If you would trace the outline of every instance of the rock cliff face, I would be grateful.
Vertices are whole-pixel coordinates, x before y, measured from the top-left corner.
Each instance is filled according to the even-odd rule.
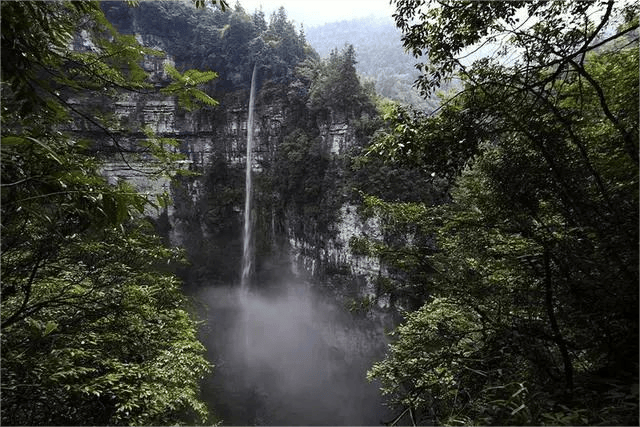
[[[156,196],[169,195],[169,203],[147,211],[147,215],[155,220],[172,245],[186,247],[191,266],[183,272],[189,282],[197,284],[237,283],[240,268],[244,177],[250,80],[235,86],[211,87],[213,96],[221,103],[218,107],[189,112],[182,110],[176,101],[158,93],[125,93],[112,109],[122,124],[139,123],[152,129],[158,137],[176,139],[181,142],[178,149],[185,157],[180,166],[198,175],[173,179],[153,176],[154,165],[140,153],[123,155],[113,149],[115,138],[101,135],[101,144],[107,155],[103,170],[112,182],[122,179],[131,182],[140,190]],[[385,268],[377,259],[353,254],[349,246],[351,237],[362,234],[380,237],[379,226],[375,220],[361,221],[354,204],[340,194],[336,194],[329,222],[320,228],[301,211],[283,203],[284,196],[272,185],[278,170],[279,148],[287,136],[304,124],[321,148],[319,156],[329,164],[324,181],[330,180],[338,192],[344,174],[342,158],[359,143],[352,117],[342,112],[330,110],[326,114],[312,115],[305,104],[308,88],[298,82],[288,83],[273,79],[270,70],[259,70],[254,127],[255,221],[257,257],[256,277],[267,282],[286,273],[321,283],[329,291],[348,301],[364,298],[374,301],[382,308],[389,308],[389,300],[379,296],[374,285],[376,277],[387,274]],[[169,81],[163,67],[167,63],[177,65],[170,39],[158,33],[139,32],[145,28],[131,12],[116,19],[121,31],[133,33],[142,44],[168,53],[166,57],[148,57],[142,66],[159,88]],[[92,124],[78,120],[74,126],[78,134],[90,134],[95,139],[100,133]],[[119,145],[133,148],[144,135],[134,135],[124,139],[116,135]],[[77,49],[92,49],[80,37]]]

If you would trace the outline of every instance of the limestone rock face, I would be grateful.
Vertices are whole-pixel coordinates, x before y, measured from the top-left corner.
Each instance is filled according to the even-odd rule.
[[[103,171],[110,181],[125,180],[134,185],[137,189],[154,197],[169,196],[169,205],[158,209],[150,208],[144,213],[155,220],[164,219],[168,238],[173,245],[189,247],[197,246],[196,251],[208,251],[211,246],[225,246],[233,253],[240,244],[240,223],[242,216],[242,181],[226,183],[237,193],[231,210],[227,213],[236,218],[223,220],[230,225],[227,230],[216,230],[212,203],[216,203],[221,191],[233,191],[221,188],[211,189],[211,182],[220,171],[220,162],[224,162],[224,169],[232,170],[239,176],[245,167],[248,112],[248,94],[238,92],[225,94],[218,108],[190,113],[181,110],[176,101],[154,95],[128,94],[115,104],[115,114],[125,123],[138,120],[164,138],[174,138],[180,141],[179,151],[186,156],[179,167],[195,172],[198,176],[172,183],[169,177],[155,177],[153,162],[133,158],[126,162],[116,152],[104,163]],[[272,217],[262,233],[271,234],[285,233],[285,248],[280,248],[278,252],[287,253],[292,273],[311,278],[325,276],[327,269],[347,269],[349,274],[358,279],[360,296],[374,297],[376,293],[374,282],[377,276],[386,274],[386,268],[375,258],[352,254],[348,241],[354,236],[368,235],[375,238],[380,238],[379,224],[374,220],[362,221],[356,212],[356,206],[346,204],[340,207],[336,223],[331,226],[333,236],[301,236],[285,225],[278,229],[275,223],[288,224],[307,220],[303,218],[284,218]],[[282,125],[288,122],[290,112],[284,100],[276,98],[267,103],[259,96],[255,111],[253,172],[259,175],[271,166],[286,130]],[[320,123],[318,133],[329,156],[344,154],[355,141],[355,133],[348,123]],[[77,133],[92,133],[90,125],[76,122]],[[118,143],[132,147],[136,144],[135,136]],[[383,298],[376,298],[379,307],[388,308],[390,302]],[[224,243],[219,239],[228,239],[231,232],[237,232],[237,237]],[[145,65],[151,69],[161,69],[150,60]],[[106,146],[114,146],[108,137],[101,141]],[[277,216],[277,212],[270,212],[269,216]]]
[[[228,243],[219,242],[220,237],[228,238],[228,233],[220,233],[208,219],[217,206],[209,206],[224,188],[213,190],[209,182],[219,171],[220,161],[224,162],[225,168],[238,173],[245,168],[248,112],[248,94],[238,92],[225,94],[218,108],[195,112],[186,112],[180,109],[175,100],[162,98],[157,95],[128,94],[115,104],[115,113],[124,123],[138,121],[151,128],[160,137],[180,140],[179,151],[186,156],[179,167],[195,172],[198,176],[172,183],[169,177],[155,177],[153,162],[133,158],[126,162],[116,152],[104,163],[103,172],[111,181],[126,180],[139,190],[154,197],[169,196],[170,203],[165,207],[157,209],[149,208],[145,214],[156,220],[165,218],[167,234],[172,245],[190,247],[196,240],[201,251],[206,251],[208,246],[221,245],[229,247]],[[377,276],[386,274],[385,268],[378,259],[350,253],[349,241],[353,236],[368,235],[375,238],[380,238],[379,224],[374,220],[362,221],[356,212],[356,206],[346,204],[339,209],[337,222],[331,226],[334,236],[300,236],[290,228],[276,230],[274,223],[305,222],[306,218],[273,218],[264,233],[285,233],[286,247],[279,252],[288,252],[292,273],[311,278],[324,276],[329,269],[347,268],[350,275],[359,279],[361,296],[374,297],[376,292],[374,281]],[[259,175],[271,166],[286,130],[282,125],[288,122],[290,112],[284,100],[274,98],[268,104],[258,97],[255,113],[253,171]],[[318,125],[318,133],[329,156],[344,154],[355,142],[355,133],[348,123],[325,122]],[[240,237],[239,225],[242,215],[242,197],[236,197],[231,214],[236,217],[227,232],[237,231],[237,238],[232,240],[230,250],[234,251]],[[90,124],[76,123],[75,132],[92,133]],[[135,136],[118,143],[131,147],[137,145]],[[153,70],[162,68],[149,59],[144,65]],[[242,182],[228,182],[238,192],[242,191]],[[382,297],[377,300],[379,306],[388,308],[389,302]],[[113,148],[113,142],[103,137],[102,143]]]
[[[358,292],[350,297],[367,298],[374,300],[379,308],[386,309],[391,308],[389,297],[380,295],[375,285],[376,277],[389,275],[386,266],[376,257],[358,254],[354,254],[349,243],[353,237],[365,237],[382,240],[381,227],[377,218],[363,219],[358,215],[356,205],[346,204],[340,207],[339,220],[332,226],[337,233],[325,241],[322,248],[318,248],[305,240],[293,236],[289,237],[290,253],[292,270],[297,273],[305,273],[313,276],[326,275],[326,270],[336,271],[341,274],[353,277],[358,285]],[[343,296],[348,297],[348,292],[343,292]]]
[[[217,107],[208,107],[192,112],[183,110],[176,99],[160,93],[160,89],[170,81],[164,67],[168,64],[181,68],[185,64],[177,64],[174,55],[146,56],[142,65],[155,87],[145,93],[133,92],[120,94],[113,105],[102,105],[100,99],[69,99],[70,104],[93,104],[112,113],[119,123],[109,134],[81,116],[72,123],[70,129],[80,137],[95,140],[98,154],[104,159],[102,171],[112,184],[124,179],[152,199],[169,201],[147,209],[145,214],[155,221],[172,245],[185,247],[192,265],[186,274],[187,280],[197,283],[229,283],[237,280],[240,268],[245,165],[250,82],[222,88],[211,85],[206,91],[220,102]],[[254,112],[254,150],[252,168],[255,178],[255,221],[258,275],[277,278],[283,268],[292,275],[316,281],[345,300],[369,298],[381,309],[391,309],[391,302],[377,292],[376,278],[387,275],[388,271],[378,258],[352,253],[349,243],[354,236],[381,237],[380,225],[375,219],[363,220],[358,216],[356,206],[338,194],[332,221],[321,230],[303,212],[282,206],[282,195],[275,193],[271,182],[277,174],[279,147],[293,130],[304,126],[312,139],[318,140],[324,157],[333,165],[325,180],[340,181],[344,173],[342,160],[359,142],[351,114],[330,110],[325,114],[313,116],[305,103],[305,89],[299,81],[290,84],[268,77],[258,69],[260,75]],[[123,132],[134,125],[152,130],[158,138],[171,138],[180,142],[176,148],[184,157],[177,166],[196,175],[187,177],[170,177],[157,174],[157,164],[139,148],[146,137],[142,132],[127,133]],[[139,32],[134,18],[125,28],[144,46],[171,53],[170,41],[161,34]],[[81,50],[94,49],[87,37],[81,35],[75,40],[74,48]]]

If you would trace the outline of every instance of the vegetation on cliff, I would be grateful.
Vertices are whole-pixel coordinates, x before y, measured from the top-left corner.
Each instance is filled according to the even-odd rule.
[[[397,224],[409,223],[436,238],[434,252],[424,250],[419,258],[405,257],[406,269],[414,272],[412,286],[428,295],[422,307],[408,315],[385,359],[372,367],[369,375],[378,380],[407,423],[478,424],[628,425],[638,423],[638,7],[624,2],[425,2],[421,0],[397,0],[396,22],[403,31],[405,46],[418,56],[426,52],[430,60],[418,84],[427,96],[443,81],[457,74],[465,84],[461,91],[445,100],[439,111],[428,116],[404,107],[391,107],[386,114],[387,132],[381,132],[372,152],[447,180],[451,202],[439,205],[391,203],[369,197],[367,205]],[[482,43],[495,49],[494,55],[468,63],[463,58]],[[415,244],[406,251],[421,250]]]
[[[274,168],[270,170],[274,184],[273,190],[279,195],[280,209],[291,211],[298,220],[293,226],[293,233],[299,237],[305,236],[320,240],[328,239],[337,220],[337,212],[346,199],[344,193],[349,191],[345,175],[345,166],[352,147],[345,147],[345,153],[331,152],[329,127],[336,124],[343,126],[354,124],[363,117],[368,118],[377,116],[372,95],[361,83],[355,71],[355,54],[352,46],[347,46],[341,51],[334,51],[327,60],[318,60],[312,57],[299,64],[295,72],[302,84],[308,88],[302,101],[308,120],[293,124],[277,150]],[[323,135],[319,126],[326,127]]]
[[[148,2],[131,9],[119,2],[107,2],[102,6],[107,16],[121,32],[138,34],[149,43],[162,46],[174,59],[178,70],[191,65],[216,70],[220,76],[209,86],[221,103],[216,110],[221,118],[230,109],[245,110],[252,69],[257,64],[258,91],[257,109],[282,114],[277,129],[268,129],[272,118],[266,116],[260,126],[263,140],[258,161],[263,172],[256,176],[256,207],[259,211],[257,231],[258,263],[280,244],[272,243],[273,231],[281,238],[286,228],[296,236],[316,243],[320,248],[334,233],[340,207],[345,201],[360,201],[359,190],[374,194],[392,194],[406,201],[410,193],[429,193],[428,185],[414,191],[410,184],[420,178],[417,169],[410,172],[389,167],[374,158],[364,163],[353,160],[383,124],[379,110],[380,102],[372,84],[360,81],[356,68],[358,61],[354,47],[346,45],[334,50],[323,61],[307,43],[304,32],[295,28],[282,8],[266,18],[260,10],[250,14],[238,4],[224,12],[217,10],[199,10],[182,2]],[[183,186],[175,186],[176,217],[184,224],[202,224],[207,231],[207,238],[202,238],[199,227],[186,239],[189,258],[194,264],[184,271],[191,283],[232,283],[237,279],[240,244],[239,222],[232,212],[242,204],[242,164],[224,164],[223,153],[218,153],[208,166],[205,179],[194,177],[183,179]],[[242,146],[245,134],[243,130],[232,134],[218,133],[227,145]],[[332,153],[332,126],[339,126],[343,141],[338,151]],[[195,181],[204,185],[203,196],[194,201],[186,192]],[[218,130],[228,125],[220,120]]]
[[[108,1],[101,4],[107,18],[123,34],[143,34],[153,42],[162,44],[165,52],[173,57],[178,69],[195,68],[202,70],[215,70],[219,76],[209,87],[218,97],[229,91],[249,88],[254,64],[258,63],[261,67],[260,80],[281,83],[291,82],[296,64],[310,54],[317,56],[307,44],[303,33],[297,31],[282,8],[267,18],[262,11],[248,12],[238,3],[226,10],[206,8],[196,9],[191,2],[142,2],[134,9],[119,1]]]
[[[1,355],[2,423],[7,425],[154,424],[206,422],[209,412],[199,396],[199,380],[212,368],[204,357],[204,348],[196,337],[196,323],[176,277],[170,273],[169,266],[181,260],[180,251],[165,248],[143,216],[144,210],[156,203],[123,182],[110,186],[99,172],[101,166],[92,149],[93,141],[84,141],[65,131],[75,119],[85,121],[110,136],[113,147],[127,162],[120,141],[124,127],[93,103],[78,103],[89,95],[108,107],[122,91],[155,93],[158,89],[176,96],[186,108],[216,103],[198,88],[216,75],[210,72],[168,70],[175,81],[162,89],[153,87],[140,65],[145,55],[162,54],[139,45],[132,36],[121,36],[107,22],[97,2],[2,2],[2,138],[1,142],[2,182],[1,186],[2,232],[2,351]],[[176,142],[157,137],[134,123],[129,131],[146,132],[148,137],[138,149],[154,160],[160,174],[173,174],[177,157],[171,148]]]
[[[329,23],[306,30],[306,36],[309,43],[323,59],[329,57],[332,51],[347,44],[353,46],[358,59],[356,69],[359,75],[366,81],[374,84],[376,92],[381,96],[410,105],[422,110],[437,108],[437,98],[427,99],[421,97],[419,91],[412,85],[419,75],[414,65],[416,60],[403,49],[400,30],[395,27],[393,20],[390,16],[385,18],[361,18]]]
[[[225,10],[197,9],[192,4],[181,2],[144,2],[134,9],[120,2],[104,2],[102,6],[107,17],[121,32],[140,35],[144,41],[154,46],[161,46],[174,60],[177,71],[193,65],[206,70],[215,69],[219,77],[206,87],[221,103],[207,112],[216,136],[211,142],[211,157],[205,152],[206,164],[201,176],[180,177],[172,188],[175,209],[173,219],[183,225],[181,235],[191,264],[180,271],[188,284],[193,286],[229,284],[237,282],[242,248],[240,218],[237,214],[242,205],[244,188],[244,162],[229,162],[229,158],[239,158],[244,155],[249,90],[253,68],[257,67],[257,126],[262,136],[256,161],[264,172],[255,176],[255,189],[257,230],[258,263],[271,256],[274,247],[271,230],[273,222],[279,225],[282,215],[280,200],[289,199],[292,193],[287,185],[280,186],[289,170],[297,165],[280,165],[284,139],[297,140],[292,134],[309,133],[313,140],[318,134],[315,118],[308,106],[311,80],[296,71],[301,62],[317,63],[318,56],[306,43],[304,33],[296,29],[282,7],[267,18],[260,10],[250,14],[239,4]],[[313,176],[324,175],[325,164],[309,162],[309,174]],[[197,187],[201,197],[194,197],[189,191]],[[274,111],[278,118],[264,116],[265,111]],[[302,140],[296,150],[308,149]],[[238,126],[232,130],[228,128],[231,119]],[[271,129],[272,121],[277,123],[277,128]],[[179,149],[191,149],[184,144]]]

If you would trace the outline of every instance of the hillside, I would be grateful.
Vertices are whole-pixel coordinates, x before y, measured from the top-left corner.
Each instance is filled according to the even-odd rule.
[[[357,60],[356,69],[361,76],[374,82],[377,91],[380,95],[407,103],[421,109],[431,109],[435,103],[426,101],[420,96],[418,91],[412,87],[419,73],[414,66],[416,59],[404,51],[401,40],[401,33],[395,26],[392,18],[377,18],[371,17],[331,23],[316,27],[305,29],[307,41],[322,57],[327,57],[334,48],[340,49],[346,44],[352,44],[356,50]]]

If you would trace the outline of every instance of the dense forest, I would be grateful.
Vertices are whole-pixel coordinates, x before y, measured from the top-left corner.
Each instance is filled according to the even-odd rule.
[[[185,291],[200,264],[213,283],[235,280],[236,206],[241,206],[243,169],[216,157],[204,176],[180,168],[185,158],[181,141],[154,134],[145,124],[119,120],[110,107],[126,93],[176,99],[181,110],[220,114],[229,94],[248,90],[254,65],[259,71],[260,101],[285,100],[288,110],[272,153],[259,159],[256,202],[272,223],[284,216],[292,233],[321,247],[332,233],[343,204],[357,205],[361,219],[376,218],[382,226],[381,238],[364,235],[350,239],[350,252],[381,260],[388,270],[376,280],[376,294],[389,296],[400,324],[391,334],[388,352],[367,371],[396,415],[386,424],[485,425],[638,425],[638,180],[639,110],[638,5],[628,1],[580,2],[499,2],[395,0],[397,36],[388,46],[402,44],[418,64],[417,88],[427,101],[454,79],[461,82],[435,105],[414,102],[406,89],[405,69],[371,61],[365,42],[330,47],[321,57],[289,20],[283,7],[269,18],[225,2],[2,2],[1,273],[1,351],[2,425],[127,425],[212,424],[220,421],[211,401],[229,397],[212,394],[203,380],[216,371],[198,334],[199,317]],[[207,227],[229,242],[205,253],[200,249],[171,247],[147,212],[169,202],[139,192],[127,181],[109,182],[100,169],[106,151],[123,159],[144,159],[155,167],[148,179],[167,178],[185,186],[201,178],[206,194],[197,206],[178,198],[188,216],[207,203]],[[354,144],[329,148],[320,129],[328,123],[352,128]],[[89,123],[110,141],[108,150],[70,130],[77,119]],[[161,81],[151,81],[142,66],[146,58],[172,56]],[[355,296],[351,303],[361,322],[376,316],[375,301]],[[133,26],[166,41],[166,53],[141,45],[132,31]],[[257,237],[258,255],[273,251],[272,243],[266,235]],[[357,67],[363,63],[378,72],[371,83]],[[121,142],[132,134],[141,145],[132,149]],[[327,270],[320,278],[336,288]]]
[[[465,82],[462,90],[445,102],[436,114],[427,115],[397,106],[387,111],[388,131],[382,133],[370,151],[391,159],[398,164],[416,165],[448,181],[451,202],[437,206],[389,203],[372,197],[367,204],[396,224],[410,222],[436,238],[436,249],[411,246],[406,262],[424,274],[410,284],[428,293],[424,306],[408,315],[386,359],[373,367],[369,375],[384,382],[383,391],[418,423],[432,421],[441,424],[588,424],[636,425],[638,419],[638,5],[624,2],[438,2],[438,7],[430,10],[420,0],[397,0],[396,24],[402,29],[404,45],[416,55],[429,53],[419,84],[423,94],[429,94],[445,79],[456,73]],[[495,44],[495,53],[467,65],[463,60],[473,46]]]

